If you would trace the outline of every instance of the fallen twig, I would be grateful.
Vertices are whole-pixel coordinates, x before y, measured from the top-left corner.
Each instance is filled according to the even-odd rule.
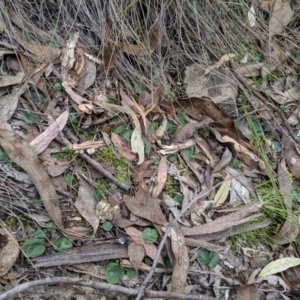
[[[39,280],[32,281],[21,284],[1,294],[0,295],[0,300],[5,300],[16,295],[25,291],[30,288],[37,286],[46,285],[69,284],[77,285],[82,286],[89,287],[93,288],[97,290],[104,290],[116,294],[122,294],[130,296],[136,296],[139,291],[132,289],[106,283],[102,283],[90,281],[84,281],[80,279],[63,277],[57,277],[52,279],[51,278]],[[150,298],[169,298],[187,300],[196,300],[200,299],[205,300],[216,300],[216,298],[203,296],[198,294],[183,294],[168,292],[160,291],[156,291],[146,290],[145,295]]]
[[[125,183],[120,181],[116,178],[109,172],[103,168],[101,164],[100,164],[85,153],[80,153],[79,156],[81,158],[102,174],[120,188],[126,191],[129,191],[131,187],[126,184]],[[59,143],[61,143],[66,146],[69,146],[73,144],[65,137],[63,137],[57,136],[56,139]],[[70,135],[70,132],[64,130],[64,132],[67,136]]]

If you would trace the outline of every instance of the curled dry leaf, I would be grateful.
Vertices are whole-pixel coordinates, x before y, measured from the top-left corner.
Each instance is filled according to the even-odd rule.
[[[62,131],[68,121],[69,113],[68,111],[64,111],[47,129],[32,141],[31,140],[30,145],[34,151],[36,155],[37,155],[44,151],[55,137]]]
[[[17,241],[7,227],[5,225],[5,228],[0,228],[0,246],[1,244],[0,251],[1,258],[0,263],[0,277],[1,277],[7,273],[11,268],[14,264],[18,257],[19,253],[19,246]]]
[[[151,221],[152,222],[161,225],[165,224],[167,222],[165,217],[160,207],[159,202],[160,202],[158,199],[151,197],[151,195],[140,187],[138,191],[135,196],[129,196],[125,195],[124,198],[125,203],[128,208],[131,212],[137,216],[144,218]]]
[[[128,147],[127,142],[127,141],[117,134],[113,132],[111,134],[111,140],[114,145],[115,146],[116,146],[118,152],[124,157],[130,161],[135,161],[136,159],[136,154]]]
[[[265,173],[266,171],[265,163],[253,153],[244,146],[239,143],[235,140],[228,136],[224,136],[222,137],[223,141],[232,143],[234,145],[234,149],[240,154],[241,154],[244,159],[246,164],[250,166],[254,166],[252,165],[258,164],[258,166],[261,170],[261,171]]]
[[[164,187],[167,177],[168,166],[167,165],[167,157],[165,156],[163,156],[160,161],[158,168],[157,179],[157,184],[154,188],[152,195],[155,199],[161,193]]]
[[[78,194],[75,204],[75,206],[78,211],[93,228],[95,234],[98,228],[100,220],[99,219],[96,212],[96,203],[93,196],[94,192],[94,191],[93,187],[84,180],[80,178]]]
[[[57,225],[59,228],[63,229],[62,217],[59,204],[59,198],[56,192],[51,180],[49,176],[43,167],[38,160],[36,155],[27,141],[26,141],[21,137],[13,132],[6,130],[0,129],[0,143],[2,147],[12,161],[18,165],[27,172],[39,193],[40,196],[47,211],[52,219]]]

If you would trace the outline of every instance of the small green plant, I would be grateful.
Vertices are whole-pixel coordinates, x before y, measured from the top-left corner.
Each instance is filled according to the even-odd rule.
[[[40,118],[36,115],[33,113],[29,112],[25,112],[23,115],[23,119],[25,123],[30,124],[34,124],[39,122]]]
[[[155,229],[149,228],[145,228],[142,234],[143,238],[143,241],[144,239],[145,243],[152,244],[156,242],[158,237],[158,233]]]
[[[111,231],[114,226],[112,222],[110,221],[106,221],[102,224],[102,228],[106,231]]]
[[[75,182],[75,176],[73,174],[69,173],[67,173],[64,178],[65,183],[70,186],[74,184],[73,183]]]
[[[54,247],[54,248],[56,251],[60,251],[69,249],[73,248],[73,244],[71,240],[70,239],[66,237],[63,237],[59,239],[55,242]]]
[[[175,89],[174,91],[171,87],[171,89],[165,90],[164,94],[167,99],[170,100],[175,97],[176,93],[175,94]]]
[[[45,241],[44,239],[36,238],[30,238],[26,240],[22,246],[22,249],[25,255],[30,258],[35,258],[41,255],[45,252],[46,247],[45,246]]]
[[[57,226],[56,225],[54,221],[49,221],[46,225],[46,230],[49,232],[51,232],[56,229]]]
[[[197,260],[200,265],[207,265],[212,269],[216,267],[220,260],[220,257],[218,253],[213,251],[209,251],[205,249],[200,249],[202,250],[198,250],[197,255]]]
[[[135,270],[129,268],[125,268],[121,266],[117,263],[110,263],[106,266],[105,271],[105,278],[110,284],[114,284],[118,283],[120,279],[122,279],[125,274],[131,279],[137,276]]]

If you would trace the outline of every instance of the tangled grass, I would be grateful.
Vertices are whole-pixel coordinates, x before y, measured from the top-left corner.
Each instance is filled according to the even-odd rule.
[[[106,47],[112,41],[127,44],[142,45],[149,55],[131,56],[121,51],[115,46],[116,60],[111,76],[119,80],[129,92],[133,92],[133,85],[137,84],[145,89],[149,89],[158,82],[162,82],[166,90],[171,89],[179,91],[177,83],[182,81],[183,70],[188,65],[196,63],[206,68],[225,54],[230,53],[236,54],[238,59],[242,59],[247,53],[249,62],[257,60],[259,56],[264,56],[264,60],[271,63],[274,59],[274,55],[282,55],[277,60],[281,61],[299,56],[299,34],[300,18],[298,14],[286,29],[284,34],[279,37],[272,37],[272,45],[268,36],[268,21],[270,17],[268,12],[258,9],[256,16],[256,25],[254,30],[249,24],[248,16],[251,2],[242,0],[226,1],[192,0],[188,1],[180,0],[171,1],[157,0],[124,0],[102,1],[81,0],[67,1],[15,1],[9,0],[0,4],[1,21],[5,24],[4,35],[7,43],[20,48],[15,37],[16,18],[12,18],[12,11],[16,16],[20,27],[28,40],[44,44],[54,43],[63,46],[73,32],[80,32],[79,44],[89,53],[102,58]],[[156,28],[159,33],[159,41],[155,51],[151,53],[150,49],[149,34]],[[300,8],[296,1],[291,1],[298,12]]]

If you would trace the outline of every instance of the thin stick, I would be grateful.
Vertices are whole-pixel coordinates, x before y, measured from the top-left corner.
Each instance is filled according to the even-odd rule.
[[[57,277],[52,279],[51,278],[27,282],[17,286],[1,294],[0,295],[0,300],[5,300],[25,291],[30,288],[37,286],[45,285],[70,284],[82,286],[89,287],[93,288],[97,290],[107,291],[111,293],[118,294],[122,294],[130,296],[136,296],[138,292],[137,290],[109,284],[90,281],[84,281],[80,279],[75,278],[61,277]],[[216,300],[216,298],[203,296],[198,294],[182,294],[170,292],[145,290],[145,295],[150,298],[170,298],[184,300],[196,300],[200,299],[205,300]]]

